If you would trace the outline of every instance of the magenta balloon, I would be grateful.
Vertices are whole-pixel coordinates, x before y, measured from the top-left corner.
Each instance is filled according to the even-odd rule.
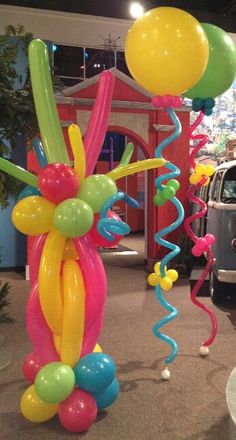
[[[89,236],[85,236],[73,240],[75,246],[79,257],[78,263],[83,274],[86,292],[85,313],[85,325],[83,342],[81,356],[83,356],[92,352],[99,338],[103,324],[105,303],[106,299],[106,277],[104,267],[101,259],[92,240]]]
[[[59,360],[59,356],[56,350],[54,345],[53,336],[49,328],[42,312],[40,304],[39,297],[38,283],[36,282],[32,288],[29,297],[27,305],[26,314],[26,328],[28,336],[35,350],[38,354],[43,364]]]
[[[34,285],[38,278],[40,261],[44,245],[48,234],[43,234],[35,238],[33,246],[31,250],[30,256],[29,259],[29,270],[31,288]]]
[[[97,94],[93,109],[92,114],[90,118],[88,128],[84,140],[84,146],[86,154],[86,175],[92,174],[99,156],[104,140],[107,129],[108,119],[109,118],[113,89],[115,81],[114,76],[111,71],[105,71],[101,73],[99,81]]]
[[[59,405],[58,417],[61,423],[68,431],[76,433],[81,433],[85,431],[93,424],[96,419],[97,413],[97,405],[95,399],[88,393],[79,389],[74,389],[71,395]]]
[[[40,173],[38,178],[39,186],[40,191],[45,198],[56,204],[57,204],[67,199],[76,197],[78,190],[79,186],[79,182],[78,177],[76,173],[71,167],[66,164],[60,163],[51,163],[42,169]]]
[[[42,363],[42,361],[38,353],[36,352],[32,352],[26,356],[23,362],[23,373],[25,378],[32,384],[34,383],[35,379],[36,376],[39,371],[45,364],[46,363]]]
[[[108,240],[99,233],[97,229],[97,224],[100,218],[100,214],[98,213],[94,215],[94,222],[93,226],[89,232],[88,234],[92,239],[96,246],[100,247],[109,248],[117,246],[123,237],[123,235],[119,235],[113,234],[114,240],[112,241]],[[113,219],[121,221],[121,219],[118,214],[110,210],[109,209],[107,217],[111,219]]]

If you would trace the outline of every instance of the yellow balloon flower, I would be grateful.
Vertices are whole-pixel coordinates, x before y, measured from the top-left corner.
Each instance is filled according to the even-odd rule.
[[[173,284],[178,278],[178,273],[176,270],[172,269],[167,270],[167,269],[166,265],[164,269],[165,271],[165,276],[163,277],[161,276],[160,267],[161,262],[157,262],[154,266],[154,272],[150,274],[149,273],[148,280],[149,285],[154,286],[160,285],[163,290],[167,291],[171,289]]]

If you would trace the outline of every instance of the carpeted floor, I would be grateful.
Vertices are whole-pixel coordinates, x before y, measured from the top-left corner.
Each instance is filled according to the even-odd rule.
[[[134,236],[126,239],[121,243],[129,248],[137,250],[139,254],[127,256],[103,254],[108,282],[108,294],[104,327],[100,342],[104,351],[112,356],[116,363],[121,389],[119,400],[108,410],[100,413],[96,422],[85,435],[73,435],[64,430],[56,418],[44,424],[33,424],[25,420],[19,412],[19,401],[22,393],[27,385],[21,372],[22,358],[31,350],[25,331],[24,317],[28,291],[28,284],[21,275],[13,273],[1,273],[0,280],[10,280],[12,305],[10,311],[16,323],[2,327],[2,331],[7,337],[6,345],[12,356],[12,363],[0,372],[0,440],[60,439],[81,438],[91,440],[228,440],[228,416],[225,398],[225,389],[228,376],[236,364],[236,306],[231,303],[223,308],[212,306],[210,298],[200,298],[203,302],[213,307],[218,319],[218,335],[208,357],[203,359],[197,354],[202,341],[209,336],[210,323],[208,317],[190,302],[188,280],[181,280],[167,295],[168,300],[179,309],[179,317],[164,328],[165,332],[177,341],[180,351],[178,356],[171,366],[171,380],[167,382],[160,381],[160,373],[164,366],[164,358],[169,352],[168,346],[153,336],[152,327],[165,313],[156,300],[153,289],[146,287],[146,275],[143,262],[143,239]]]

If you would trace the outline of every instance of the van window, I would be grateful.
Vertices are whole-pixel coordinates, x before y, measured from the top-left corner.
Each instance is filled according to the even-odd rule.
[[[222,192],[221,197],[222,202],[227,203],[236,203],[236,167],[231,168],[225,172],[223,180]]]
[[[220,200],[219,199],[220,188],[222,179],[222,172],[219,172],[215,174],[214,179],[212,184],[213,186],[211,193],[211,200],[216,201]]]

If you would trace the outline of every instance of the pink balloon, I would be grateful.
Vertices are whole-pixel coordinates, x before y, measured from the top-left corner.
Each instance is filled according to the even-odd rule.
[[[118,245],[118,244],[123,237],[124,236],[120,235],[112,234],[115,240],[111,241],[110,241],[105,238],[98,232],[97,228],[97,224],[100,218],[100,214],[99,213],[94,215],[94,223],[92,228],[89,232],[89,235],[93,240],[96,245],[96,246],[101,247],[107,248],[112,247]],[[109,209],[107,217],[112,219],[121,220],[118,214],[110,210]]]
[[[101,259],[91,238],[87,235],[73,240],[75,246],[79,257],[78,263],[83,274],[86,292],[85,313],[85,326],[81,357],[92,352],[99,338],[103,324],[104,316],[104,310],[106,298],[106,277],[104,267]]]
[[[40,261],[44,245],[48,234],[43,234],[35,238],[33,246],[31,250],[29,261],[29,267],[30,281],[31,287],[34,285],[38,278]]]
[[[114,76],[111,71],[103,71],[100,76],[97,94],[93,109],[92,114],[90,118],[88,128],[84,140],[84,144],[86,155],[86,175],[92,174],[99,156],[104,140],[107,129],[108,119],[109,118],[113,89],[115,81]]]
[[[202,253],[203,253],[201,249],[200,249],[195,245],[192,249],[192,255],[198,257],[202,255]]]
[[[215,241],[215,236],[212,234],[206,234],[205,237],[204,237],[208,244],[208,245],[212,245]]]
[[[57,204],[68,198],[75,198],[78,191],[79,186],[79,182],[78,177],[75,171],[67,165],[62,163],[51,163],[41,170],[38,180],[39,184],[39,189],[43,196],[52,202]]]
[[[203,251],[207,249],[208,245],[206,239],[205,241],[205,237],[202,237],[198,238],[198,239],[196,243],[196,246]]]
[[[37,352],[32,352],[25,357],[23,364],[23,373],[25,378],[32,384],[34,383],[35,379],[36,376],[38,372],[45,364],[43,364],[39,355]]]
[[[46,364],[50,362],[57,361],[59,360],[59,356],[55,348],[53,338],[51,331],[48,326],[41,309],[39,298],[38,283],[35,283],[31,290],[27,305],[26,314],[26,328],[28,336],[34,348],[37,352],[40,357],[42,363]]]
[[[85,431],[93,424],[96,419],[97,415],[97,407],[95,399],[88,393],[79,389],[74,389],[71,395],[59,405],[59,409],[58,413],[59,419],[62,424],[68,431],[77,433],[81,433]]]

